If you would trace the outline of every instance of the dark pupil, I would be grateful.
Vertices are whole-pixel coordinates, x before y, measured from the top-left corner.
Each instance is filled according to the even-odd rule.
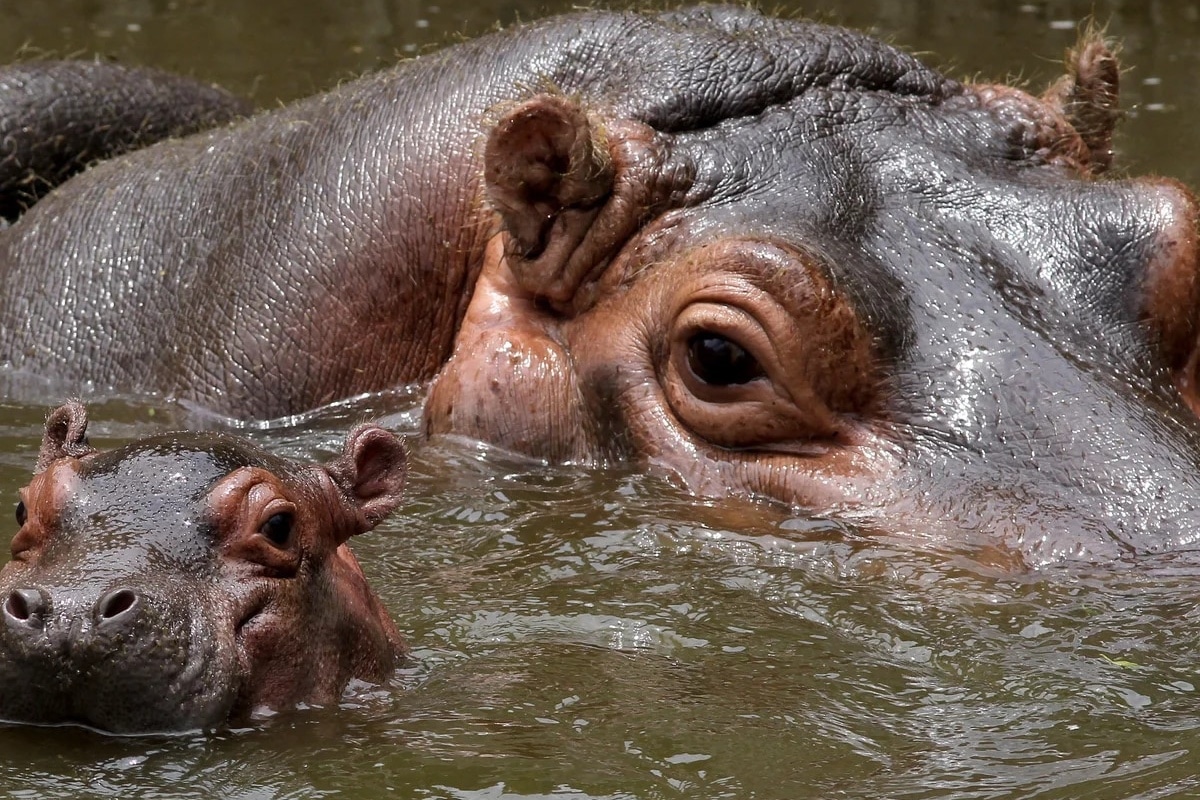
[[[697,378],[711,385],[723,386],[747,383],[762,376],[763,372],[757,360],[738,344],[720,335],[709,332],[701,332],[692,336],[688,342],[688,364]]]
[[[282,546],[287,542],[292,526],[292,518],[291,514],[285,513],[278,513],[269,518],[261,527],[260,532],[276,545]]]
[[[26,507],[23,501],[19,501],[16,506],[15,514],[16,520],[19,526],[23,526],[25,524],[27,517]]]

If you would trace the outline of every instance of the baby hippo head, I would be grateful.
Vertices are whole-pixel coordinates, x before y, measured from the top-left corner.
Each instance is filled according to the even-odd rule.
[[[376,682],[387,677],[405,646],[345,543],[351,536],[371,530],[399,504],[406,472],[406,451],[395,434],[367,424],[350,431],[341,455],[324,464],[302,464],[274,456],[242,439],[221,433],[171,433],[152,436],[104,453],[87,444],[85,408],[72,402],[54,411],[48,419],[35,476],[20,494],[11,561],[0,572],[0,719],[43,724],[75,723],[118,733],[174,731],[215,727],[257,709],[335,701],[352,677]]]

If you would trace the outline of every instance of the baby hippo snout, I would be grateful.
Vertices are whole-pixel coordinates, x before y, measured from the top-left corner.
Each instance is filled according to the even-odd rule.
[[[135,625],[145,604],[142,593],[130,587],[123,586],[104,592],[93,602],[74,603],[61,601],[56,604],[50,591],[43,587],[23,586],[11,590],[3,604],[6,636],[27,641],[31,646],[42,637],[49,644],[65,645],[68,649],[96,639],[124,634]]]
[[[94,618],[98,626],[102,627],[107,631],[115,630],[124,624],[128,624],[134,620],[140,609],[140,597],[135,590],[128,588],[118,588],[107,593],[97,601],[94,611]]]
[[[51,605],[50,598],[44,589],[23,587],[12,590],[2,606],[8,630],[20,635],[28,631],[37,631],[41,630]]]
[[[0,627],[0,705],[9,719],[49,723],[74,722],[116,731],[149,731],[166,729],[178,709],[196,705],[202,716],[227,713],[231,699],[228,692],[212,692],[205,679],[224,658],[213,644],[202,615],[195,612],[185,595],[166,588],[136,588],[126,580],[104,588],[82,588],[22,583],[7,591],[0,609],[5,623]]]

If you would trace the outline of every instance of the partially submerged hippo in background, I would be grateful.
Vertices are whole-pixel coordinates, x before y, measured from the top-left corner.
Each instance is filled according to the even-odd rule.
[[[647,14],[590,11],[533,23],[422,57],[281,110],[110,160],[63,184],[0,234],[0,351],[14,387],[96,385],[164,394],[236,417],[270,418],[410,382],[432,382],[422,421],[427,432],[460,434],[551,461],[636,460],[680,479],[698,494],[765,496],[799,508],[858,514],[887,528],[1002,537],[1029,550],[1104,556],[1191,543],[1200,535],[1200,425],[1197,421],[1196,208],[1186,189],[1166,179],[1097,180],[1110,163],[1119,67],[1102,41],[1085,36],[1063,79],[1039,99],[1007,86],[959,84],[873,38],[847,30],[767,17],[743,8],[706,7]]]
[[[269,454],[241,439],[218,433],[167,433],[101,453],[87,445],[84,407],[69,403],[50,415],[34,478],[22,492],[16,515],[20,529],[12,543],[13,558],[0,573],[0,721],[83,724],[114,732],[158,732],[213,727],[265,707],[283,710],[299,702],[334,703],[352,677],[379,682],[388,676],[405,649],[400,636],[368,585],[345,540],[375,527],[399,502],[405,476],[405,450],[394,434],[369,424],[350,432],[342,455],[324,465],[298,464]]]
[[[36,62],[0,68],[0,131],[3,137],[0,164],[0,227],[18,217],[21,211],[58,184],[91,164],[166,138],[186,135],[245,117],[252,109],[251,103],[224,90],[158,70],[100,62],[75,61],[71,62]]]

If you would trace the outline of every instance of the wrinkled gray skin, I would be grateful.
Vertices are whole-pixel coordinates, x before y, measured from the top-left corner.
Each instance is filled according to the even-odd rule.
[[[299,703],[336,703],[349,679],[385,680],[405,648],[398,632],[369,587],[344,540],[371,528],[399,503],[405,468],[404,448],[393,434],[373,426],[359,426],[348,437],[344,454],[325,465],[298,464],[271,455],[241,439],[218,433],[170,433],[150,437],[108,452],[95,451],[86,442],[86,416],[81,405],[68,404],[50,416],[36,476],[22,492],[12,559],[0,572],[0,720],[48,724],[79,724],[116,733],[164,732],[217,727],[262,708],[287,709]]]
[[[1190,547],[1200,535],[1200,430],[1195,413],[1196,207],[1184,188],[1165,180],[1103,180],[1116,113],[1117,64],[1102,42],[1088,38],[1069,60],[1067,77],[1040,99],[1003,86],[958,84],[876,40],[849,31],[763,17],[747,9],[700,8],[645,15],[584,11],[464,43],[246,122],[109,160],[67,182],[0,235],[0,349],[12,386],[51,392],[84,383],[165,394],[237,417],[275,417],[403,383],[432,381],[423,421],[428,433],[465,435],[550,461],[639,461],[706,496],[748,495],[909,531],[1007,542],[1038,558],[1113,558],[1129,551]]]

